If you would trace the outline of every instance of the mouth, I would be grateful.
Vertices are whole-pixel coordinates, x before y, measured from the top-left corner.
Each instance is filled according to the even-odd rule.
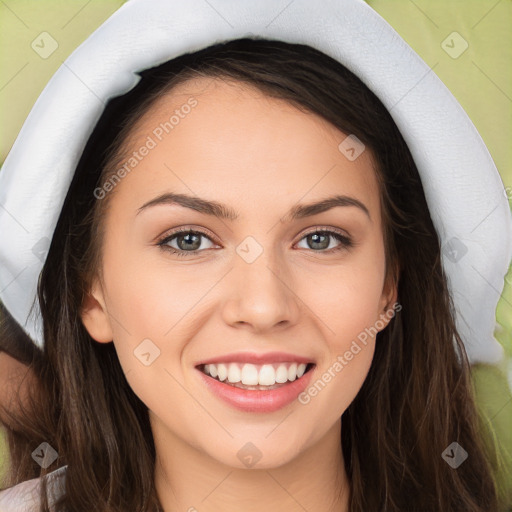
[[[295,381],[300,379],[314,368],[315,364],[311,362],[307,363],[289,362],[259,364],[232,362],[213,364],[202,364],[195,367],[201,371],[208,377],[229,386],[245,390],[260,391],[269,391],[283,387]]]
[[[271,413],[292,404],[310,383],[316,364],[302,358],[298,361],[287,361],[288,357],[280,357],[277,362],[256,362],[252,363],[244,362],[240,355],[237,361],[218,361],[199,364],[195,367],[202,382],[210,393],[217,399],[237,410],[246,413]]]

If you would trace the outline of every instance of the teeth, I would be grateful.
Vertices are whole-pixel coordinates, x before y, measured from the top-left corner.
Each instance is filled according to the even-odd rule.
[[[224,381],[226,379],[227,375],[227,369],[225,365],[223,364],[218,364],[217,367],[218,378],[220,381]],[[209,365],[210,367],[213,365]]]
[[[286,366],[284,365],[279,365],[276,371],[275,376],[275,382],[278,383],[283,383],[287,382],[288,378],[288,370]]]
[[[258,381],[259,385],[263,385],[268,386],[276,384],[275,375],[275,371],[272,365],[266,364],[261,367],[258,377]]]
[[[228,368],[228,372],[227,377],[229,382],[234,383],[240,382],[241,380],[241,372],[239,366],[233,363],[231,363]]]
[[[293,381],[296,379],[297,375],[297,365],[296,363],[292,363],[288,370],[288,380]]]
[[[222,381],[226,380],[230,383],[239,383],[249,386],[271,386],[296,380],[304,375],[307,365],[303,363],[299,364],[295,363],[281,363],[258,365],[247,363],[241,364],[233,363],[209,364],[204,366],[204,373]]]
[[[258,385],[258,370],[256,366],[252,364],[244,364],[241,373],[241,380],[242,384],[249,385]]]

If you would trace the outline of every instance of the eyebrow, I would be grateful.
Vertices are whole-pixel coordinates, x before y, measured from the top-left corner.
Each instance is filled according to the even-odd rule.
[[[227,220],[233,221],[239,219],[239,214],[229,206],[223,204],[213,200],[209,200],[185,194],[169,193],[165,193],[143,204],[137,211],[137,215],[147,208],[159,205],[177,205],[197,211],[197,212]],[[282,219],[283,223],[319,214],[329,210],[335,207],[355,207],[364,212],[371,222],[372,221],[370,213],[367,207],[360,201],[356,198],[344,195],[335,195],[313,203],[295,205],[288,211]]]

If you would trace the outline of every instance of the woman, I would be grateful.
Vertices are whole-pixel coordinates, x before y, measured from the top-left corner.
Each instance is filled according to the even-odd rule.
[[[55,510],[271,510],[499,510],[492,473],[493,456],[483,446],[469,378],[469,363],[455,320],[439,241],[412,154],[387,109],[359,78],[334,59],[308,46],[269,40],[241,38],[183,55],[145,71],[136,87],[107,105],[83,152],[61,210],[37,290],[44,327],[42,362],[33,368],[42,384],[33,414],[22,420],[22,428],[34,430],[55,451],[59,468],[66,468],[66,488],[58,494]],[[32,470],[16,476],[17,482],[39,475]],[[459,459],[455,469],[446,457]]]

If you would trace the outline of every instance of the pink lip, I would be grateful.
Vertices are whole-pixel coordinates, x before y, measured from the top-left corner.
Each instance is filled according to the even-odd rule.
[[[252,352],[243,353],[239,352],[237,353],[233,353],[204,360],[196,364],[196,367],[201,365],[208,364],[226,363],[233,362],[259,364],[265,364],[285,362],[309,363],[313,362],[312,360],[307,358],[288,353],[280,352],[271,352],[259,354]]]
[[[247,390],[234,387],[219,381],[205,374],[202,370],[198,370],[204,383],[206,384],[212,393],[236,409],[246,412],[254,412],[265,413],[277,411],[294,401],[305,389],[308,385],[314,370],[314,366],[301,377],[291,382],[285,384],[279,388],[271,390]]]

